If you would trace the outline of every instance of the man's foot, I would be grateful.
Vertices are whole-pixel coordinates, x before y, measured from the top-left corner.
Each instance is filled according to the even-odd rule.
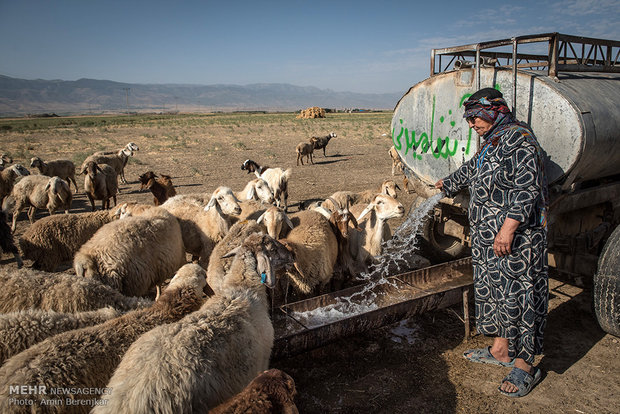
[[[510,367],[514,366],[514,360],[507,358],[507,361],[503,361],[499,359],[495,358],[491,352],[491,347],[485,347],[487,348],[471,349],[466,351],[462,356],[472,362],[480,363],[497,365],[506,367]]]
[[[540,380],[542,376],[542,371],[536,367],[531,367],[531,374],[520,368],[514,367],[506,377],[502,380],[502,384],[498,388],[499,392],[507,396],[514,397],[521,397],[527,395],[535,386]]]

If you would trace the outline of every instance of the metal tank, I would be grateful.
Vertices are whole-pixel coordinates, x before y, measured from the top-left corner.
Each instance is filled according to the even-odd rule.
[[[556,78],[532,71],[518,71],[516,86],[516,118],[530,125],[547,156],[546,169],[550,185],[563,179],[573,182],[596,179],[620,173],[620,113],[618,101],[620,97],[620,74],[586,73],[573,73],[561,74]],[[391,127],[393,143],[405,164],[425,183],[430,185],[452,172],[475,154],[480,145],[478,136],[463,119],[463,103],[476,89],[476,69],[468,68],[439,74],[415,85],[402,97],[396,106]],[[513,102],[513,74],[510,69],[492,68],[480,68],[480,87],[494,87],[502,92],[508,104]]]

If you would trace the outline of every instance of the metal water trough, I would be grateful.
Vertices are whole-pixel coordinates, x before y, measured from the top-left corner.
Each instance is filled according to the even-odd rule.
[[[424,312],[440,309],[463,302],[465,330],[466,338],[469,334],[468,296],[473,284],[471,258],[465,258],[388,277],[388,283],[376,285],[370,291],[377,295],[373,301],[374,309],[359,314],[345,315],[338,319],[331,319],[325,323],[309,321],[299,314],[338,303],[340,298],[348,298],[354,295],[361,296],[365,289],[364,285],[349,288],[281,306],[272,315],[275,332],[275,341],[272,355],[273,359],[283,358],[321,346],[336,339],[393,323]]]

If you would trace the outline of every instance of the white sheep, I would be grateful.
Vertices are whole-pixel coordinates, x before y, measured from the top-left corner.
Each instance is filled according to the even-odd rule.
[[[281,168],[273,168],[258,165],[255,161],[248,159],[242,164],[241,169],[249,171],[247,173],[253,172],[257,177],[266,180],[274,195],[276,202],[276,206],[281,207],[284,203],[284,210],[286,213],[288,206],[288,182],[292,173],[291,169],[284,170]]]
[[[123,184],[127,184],[127,182],[124,173],[124,169],[128,161],[129,157],[134,155],[134,151],[139,149],[135,143],[130,142],[123,148],[115,152],[97,152],[86,158],[79,171],[83,171],[85,166],[89,161],[93,161],[99,164],[107,164],[113,167],[113,168]]]
[[[3,340],[0,346],[0,366],[7,359],[53,335],[67,331],[95,325],[120,316],[122,312],[110,307],[99,309],[100,310],[75,313],[58,313],[53,311],[33,310],[24,310],[0,315],[0,336]]]
[[[242,200],[259,200],[262,202],[270,204],[274,202],[273,194],[269,185],[266,181],[261,178],[257,178],[252,180],[246,184],[245,188],[241,191],[236,194],[237,199]]]
[[[269,314],[269,305],[265,289],[274,283],[274,268],[292,260],[289,252],[275,240],[261,233],[254,233],[227,255],[235,255],[232,265],[226,276],[220,292],[206,301],[200,309],[176,323],[159,326],[141,337],[130,347],[107,386],[113,392],[103,396],[105,402],[94,408],[93,414],[129,412],[134,413],[204,413],[241,391],[253,378],[267,368],[274,340],[274,331]]]
[[[182,229],[183,245],[186,252],[192,255],[194,259],[199,259],[201,265],[206,268],[213,248],[218,241],[222,239],[229,229],[231,221],[231,215],[237,215],[241,213],[239,202],[229,187],[218,187],[211,195],[209,199],[201,195],[178,195],[169,199],[159,207],[168,211],[177,218]]]
[[[294,260],[294,266],[278,273],[278,277],[280,285],[275,293],[277,302],[281,302],[286,296],[287,292],[288,280],[292,282],[294,293],[299,298],[307,297],[321,292],[330,282],[338,256],[338,240],[328,220],[321,214],[315,211],[305,210],[289,216],[294,226],[285,239],[278,240],[292,252]]]
[[[160,325],[172,323],[199,309],[203,302],[203,290],[206,285],[204,270],[197,265],[189,265],[180,269],[159,298],[148,308],[133,311],[121,316],[97,325],[61,333],[47,339],[8,359],[0,369],[0,384],[33,384],[51,389],[60,387],[67,388],[63,398],[73,400],[74,404],[70,408],[71,412],[87,413],[92,407],[87,404],[99,395],[109,380],[130,345],[143,334]],[[0,412],[30,412],[31,407],[11,405],[10,399],[15,395],[10,395],[8,385],[0,388]],[[30,391],[19,396],[25,400],[31,400],[37,409],[42,408],[41,399],[49,399],[48,395]],[[65,413],[68,407],[64,405],[43,406],[46,412]],[[85,389],[94,389],[86,394]]]
[[[75,193],[77,193],[78,189],[75,177],[75,166],[73,162],[69,160],[62,159],[45,162],[39,157],[32,157],[30,167],[37,168],[42,175],[45,175],[50,177],[57,176],[67,181],[70,187],[72,182],[75,188]]]
[[[234,257],[225,257],[230,251],[242,244],[244,240],[252,234],[264,231],[264,226],[258,224],[255,220],[250,219],[240,221],[232,225],[227,233],[222,240],[217,243],[212,252],[207,269],[207,282],[214,292],[219,293],[224,280],[225,275],[229,272]]]
[[[4,198],[9,195],[12,191],[15,183],[18,177],[30,175],[30,172],[24,167],[20,164],[15,164],[0,171],[0,205],[2,205]]]
[[[362,203],[367,204],[373,200],[376,194],[384,194],[396,199],[397,195],[396,190],[401,188],[392,180],[384,180],[377,190],[365,190],[360,192],[340,191],[334,193],[329,197],[335,200],[341,205],[346,204],[347,197],[351,205]],[[323,207],[333,211],[337,211],[337,207],[328,198],[320,205]]]
[[[355,216],[361,231],[350,229],[350,251],[353,259],[357,262],[367,265],[374,262],[374,256],[379,256],[382,252],[382,242],[391,238],[391,232],[386,220],[402,217],[404,213],[404,208],[400,202],[390,196],[382,194],[377,194],[369,205],[360,204],[353,205],[350,210]]]
[[[152,207],[141,214],[110,222],[99,229],[77,252],[74,259],[74,268],[77,275],[96,279],[116,289],[123,294],[131,296],[144,296],[153,288],[168,278],[186,262],[180,226],[176,218],[161,207]]]
[[[105,210],[101,211],[61,215],[54,215],[42,218],[28,227],[19,239],[19,244],[24,258],[33,260],[33,267],[51,272],[55,271],[59,265],[73,260],[75,254],[80,248],[85,243],[94,235],[97,230],[117,217],[117,211]]]
[[[96,280],[76,276],[75,274],[63,273],[51,273],[24,268],[16,270],[3,266],[0,271],[0,313],[5,313],[31,309],[52,310],[58,312],[79,312],[96,310],[107,306],[126,311],[151,305],[151,301],[143,298],[129,297],[123,295],[114,289]]]
[[[58,177],[49,177],[41,175],[30,175],[22,178],[14,187],[10,195],[7,199],[5,205],[15,203],[12,208],[13,214],[12,226],[11,229],[15,232],[17,219],[20,213],[24,208],[29,207],[28,216],[31,223],[34,222],[35,213],[37,208],[42,209],[46,208],[51,216],[58,209],[64,209],[67,214],[71,206],[72,196],[72,192],[67,182]]]
[[[88,161],[81,172],[85,177],[84,186],[85,192],[91,204],[92,211],[95,211],[95,200],[102,200],[102,210],[110,208],[110,198],[112,198],[116,207],[116,195],[118,191],[118,183],[117,174],[112,166],[105,164],[98,164],[93,161]]]

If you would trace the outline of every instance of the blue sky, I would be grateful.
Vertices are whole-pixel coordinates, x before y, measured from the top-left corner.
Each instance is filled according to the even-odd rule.
[[[404,92],[412,85],[428,77],[430,49],[537,33],[557,32],[575,35],[620,40],[620,0],[588,0],[499,2],[495,1],[392,1],[388,0],[328,1],[317,0],[257,1],[181,1],[8,0],[0,0],[0,74],[27,79],[52,79],[73,80],[88,78],[135,83],[228,84],[282,83],[364,93]]]

